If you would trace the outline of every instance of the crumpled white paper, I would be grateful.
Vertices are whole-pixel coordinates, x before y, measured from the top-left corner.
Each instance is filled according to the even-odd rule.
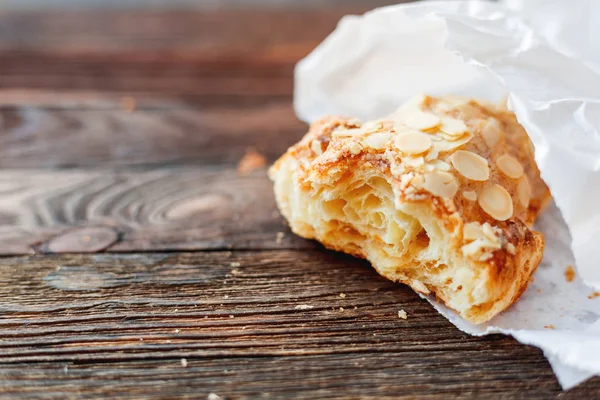
[[[576,12],[572,1],[548,0],[506,0],[505,6],[486,2],[428,2],[382,8],[360,16],[348,16],[342,19],[335,32],[296,67],[295,106],[298,116],[308,122],[327,114],[373,119],[389,114],[407,99],[418,93],[434,95],[454,94],[496,101],[508,95],[508,103],[531,137],[536,149],[536,160],[556,202],[539,219],[537,226],[546,238],[545,256],[534,277],[534,282],[516,304],[486,324],[473,326],[431,298],[433,305],[461,330],[474,335],[501,333],[511,335],[521,342],[537,346],[543,350],[565,390],[594,375],[600,375],[600,297],[593,297],[594,289],[600,290],[600,194],[600,13],[598,0],[581,0],[579,5],[588,5]],[[576,265],[577,273],[575,281],[567,282],[564,273],[567,265]],[[569,15],[564,22],[560,16]]]

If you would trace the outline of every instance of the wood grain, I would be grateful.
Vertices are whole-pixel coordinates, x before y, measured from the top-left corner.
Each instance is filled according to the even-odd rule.
[[[137,109],[132,112],[120,109],[119,105],[109,108],[110,100],[99,98],[78,109],[70,109],[76,99],[64,98],[65,108],[52,108],[21,106],[0,106],[0,168],[46,168],[50,167],[151,165],[180,164],[226,164],[235,165],[249,148],[253,148],[273,161],[306,132],[307,126],[296,118],[289,102],[274,102],[249,106],[217,106],[198,109],[181,108],[166,101],[152,109]],[[45,100],[38,96],[34,101],[41,102]]]
[[[85,252],[101,250],[116,251],[200,250],[233,248],[250,249],[315,248],[315,244],[292,235],[284,223],[275,206],[271,184],[263,167],[248,175],[239,175],[234,167],[198,166],[135,170],[16,170],[0,171],[0,254],[26,254],[34,252]]]
[[[122,393],[132,397],[206,396],[210,391],[228,398],[257,397],[267,393],[273,398],[300,397],[308,398],[364,396],[375,398],[423,397],[428,398],[504,396],[538,399],[554,397],[561,391],[541,352],[502,336],[477,338],[461,333],[409,289],[380,278],[366,263],[339,254],[322,251],[243,251],[167,254],[18,257],[0,259],[0,376],[3,380],[0,393],[36,397],[52,397],[73,395],[106,396]],[[566,398],[593,397],[600,392],[600,379],[595,379],[567,394]],[[396,316],[401,307],[410,317],[403,321]],[[182,367],[181,358],[187,359],[187,367]]]
[[[369,7],[341,7],[325,10],[214,10],[210,12],[37,12],[0,14],[0,89],[76,90],[81,91],[113,92],[138,96],[150,93],[206,102],[211,96],[230,99],[243,97],[290,96],[292,92],[292,77],[294,64],[307,54],[332,31],[340,18],[347,13],[366,11]]]

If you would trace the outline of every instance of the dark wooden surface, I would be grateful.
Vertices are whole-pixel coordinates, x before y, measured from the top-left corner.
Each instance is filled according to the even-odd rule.
[[[593,379],[563,394],[542,352],[500,335],[477,338],[462,334],[409,289],[380,278],[365,262],[324,250],[319,245],[294,237],[277,214],[264,166],[242,175],[236,165],[251,147],[272,161],[303,134],[306,125],[296,120],[291,105],[293,65],[330,32],[341,15],[361,9],[338,9],[178,12],[60,13],[0,13],[0,256],[0,398],[82,398],[105,397],[154,398],[206,398],[211,392],[228,399],[245,398],[559,398],[588,399],[600,397],[600,379]],[[397,318],[400,308],[408,313],[407,321]]]

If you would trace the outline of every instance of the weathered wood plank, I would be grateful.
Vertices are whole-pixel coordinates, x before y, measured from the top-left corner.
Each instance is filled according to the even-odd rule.
[[[293,66],[330,33],[343,15],[353,11],[361,12],[369,7],[339,7],[326,10],[215,10],[203,12],[90,12],[0,13],[0,89],[90,90],[131,94],[158,93],[163,95],[202,98],[213,96],[291,96]]]
[[[176,103],[165,102],[145,103],[150,109],[138,109],[132,112],[120,108],[124,106],[105,98],[100,97],[79,109],[44,108],[23,106],[15,107],[6,105],[0,107],[0,168],[72,167],[77,166],[111,166],[185,163],[192,164],[236,164],[250,147],[262,153],[272,162],[304,134],[308,127],[296,118],[289,102],[276,102],[239,107],[225,106],[197,109],[183,108]],[[63,102],[73,106],[77,98],[63,98]],[[35,101],[42,102],[47,100],[38,96]]]
[[[176,254],[39,256],[0,259],[0,376],[3,381],[0,393],[46,397],[75,395],[104,396],[121,393],[134,397],[157,397],[217,393],[228,398],[269,394],[276,399],[301,394],[306,397],[421,397],[442,398],[447,395],[546,398],[559,394],[559,387],[541,352],[501,336],[477,338],[462,334],[409,289],[380,278],[365,262],[326,251],[254,251]],[[569,395],[591,398],[600,392],[600,379],[591,380]],[[409,313],[406,321],[396,317],[400,307]],[[181,358],[187,358],[187,367],[181,366]]]
[[[0,171],[0,254],[25,254],[33,252],[88,252],[106,249],[110,251],[195,250],[235,248],[252,249],[314,248],[315,244],[292,235],[277,212],[270,183],[264,167],[247,175],[241,175],[232,167],[200,166],[146,170],[16,170]]]

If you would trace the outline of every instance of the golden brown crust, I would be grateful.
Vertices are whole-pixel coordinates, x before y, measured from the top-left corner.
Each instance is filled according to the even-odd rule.
[[[321,241],[326,247],[368,259],[383,277],[406,283],[419,292],[433,293],[471,322],[478,323],[488,320],[517,300],[526,287],[542,256],[543,237],[529,229],[550,196],[534,160],[532,143],[512,112],[500,107],[452,97],[438,98],[421,96],[412,100],[387,118],[363,124],[354,119],[327,117],[313,124],[306,136],[277,161],[270,170],[279,207],[296,234]]]

